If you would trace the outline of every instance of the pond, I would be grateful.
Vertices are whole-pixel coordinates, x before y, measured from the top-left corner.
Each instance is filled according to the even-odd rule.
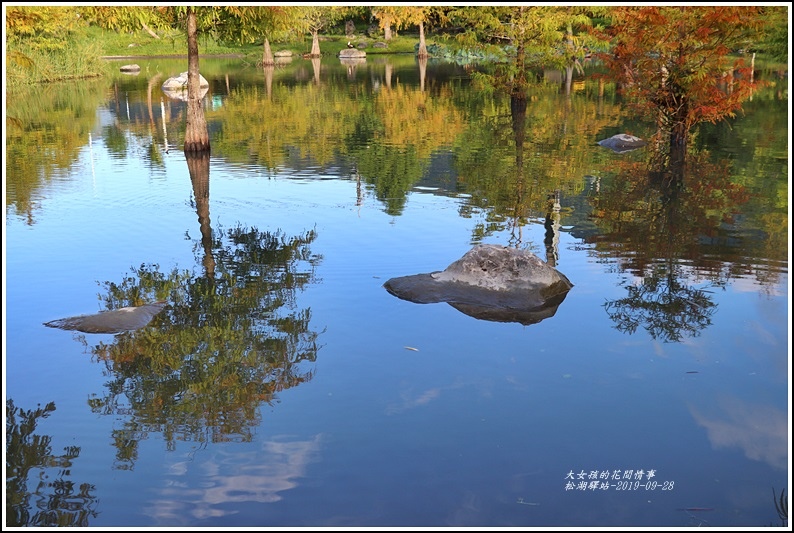
[[[201,72],[210,84],[204,102],[212,148],[211,157],[185,160],[185,103],[162,93],[163,81],[186,70],[186,59],[138,59],[139,74],[39,87],[33,93],[7,95],[5,266],[6,525],[75,525],[101,527],[372,527],[781,526],[776,504],[787,485],[789,457],[788,80],[761,72],[769,81],[733,120],[699,129],[679,188],[647,171],[648,147],[618,154],[596,142],[621,132],[649,139],[654,125],[637,120],[594,66],[566,82],[564,72],[545,71],[531,88],[525,111],[472,84],[471,67],[430,61],[425,67],[412,56],[379,56],[357,63],[296,59],[268,70],[235,59],[201,58]],[[417,303],[396,297],[383,286],[391,278],[441,271],[481,243],[530,252],[567,277],[574,286],[537,321],[472,315],[447,303]],[[47,321],[164,301],[145,326],[111,335],[45,327]]]

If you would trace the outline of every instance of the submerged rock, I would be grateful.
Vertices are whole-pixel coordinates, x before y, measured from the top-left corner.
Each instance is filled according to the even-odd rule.
[[[647,145],[647,142],[637,137],[627,134],[618,134],[609,138],[601,140],[597,144],[608,148],[617,153],[623,153],[637,149]]]
[[[161,301],[134,307],[126,307],[115,310],[101,312],[96,314],[76,316],[45,322],[44,326],[68,330],[74,330],[86,333],[98,333],[115,334],[139,329],[148,325],[152,318],[166,307],[167,302]]]
[[[564,275],[528,251],[496,245],[476,245],[460,259],[454,262],[443,271],[392,278],[383,285],[387,291],[401,299],[418,303],[430,303],[445,302],[467,315],[480,319],[504,322],[518,322],[526,325],[535,323],[552,316],[573,285]]]
[[[129,65],[124,65],[120,67],[120,71],[124,73],[131,74],[139,74],[141,70],[140,66],[136,64],[127,64]]]

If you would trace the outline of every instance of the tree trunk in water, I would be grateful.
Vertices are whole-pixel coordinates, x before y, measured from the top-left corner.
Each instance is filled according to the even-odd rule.
[[[319,44],[319,40],[318,31],[312,29],[312,46],[310,54],[310,57],[320,57],[321,55]]]
[[[263,54],[263,62],[262,60],[264,66],[268,66],[275,65],[273,54],[270,47],[269,40],[265,38],[263,46],[264,47]]]
[[[188,6],[187,13],[188,72],[188,94],[186,128],[184,149],[185,153],[210,151],[210,146],[207,125],[203,110],[200,83],[198,46],[197,41],[197,27],[195,13],[192,8]]]
[[[268,100],[271,100],[272,96],[272,84],[275,67],[274,65],[267,65],[263,67],[265,76],[266,87],[266,91]]]
[[[750,83],[752,84],[754,81],[755,60],[756,54],[757,53],[753,52],[751,61],[750,74]]]
[[[320,84],[321,61],[319,57],[311,59],[313,69],[314,79],[317,86],[321,85]]]
[[[510,245],[519,245],[523,239],[522,225],[519,223],[526,210],[526,188],[523,165],[523,147],[525,139],[527,100],[526,93],[522,87],[514,86],[511,92],[510,101],[511,117],[515,146],[515,170],[512,183],[515,201],[512,208],[513,216]]]
[[[428,60],[427,56],[420,56],[418,59],[420,75],[420,92],[424,92],[425,88],[426,71]]]
[[[212,252],[212,232],[209,214],[209,171],[210,167],[209,152],[189,153],[185,154],[192,186],[200,228],[202,246],[204,251],[203,265],[208,279],[214,279],[215,269],[215,262]]]
[[[527,100],[525,92],[516,86],[510,96],[512,126],[514,137],[516,152],[516,167],[519,174],[523,172],[523,145],[525,140]]]
[[[553,194],[548,194],[547,211],[544,223],[545,232],[544,233],[544,243],[546,250],[546,262],[549,266],[556,267],[559,256],[560,224],[561,215],[560,194],[560,190],[555,190]]]
[[[426,46],[424,28],[423,22],[419,22],[420,39],[419,43],[418,56],[421,58],[427,58],[428,54]]]
[[[390,89],[391,89],[392,70],[393,68],[391,63],[387,62],[385,65],[385,70],[384,74],[386,86]]]

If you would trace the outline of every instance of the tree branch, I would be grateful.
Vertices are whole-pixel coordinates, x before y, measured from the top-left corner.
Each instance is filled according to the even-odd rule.
[[[157,39],[161,38],[151,29],[143,22],[141,22],[143,29],[153,37]]]

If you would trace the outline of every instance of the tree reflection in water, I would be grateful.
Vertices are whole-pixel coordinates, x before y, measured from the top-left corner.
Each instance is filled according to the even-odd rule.
[[[34,434],[38,420],[46,418],[56,410],[54,402],[29,411],[16,407],[12,399],[6,399],[6,527],[16,527],[89,526],[89,518],[94,518],[98,515],[94,509],[96,505],[95,486],[85,482],[78,486],[69,479],[74,460],[79,457],[80,448],[76,446],[65,447],[63,455],[53,455],[51,446],[52,436]],[[57,477],[49,482],[46,473],[47,469],[57,469]],[[28,479],[40,479],[33,492],[29,492]],[[35,471],[39,471],[38,475],[30,475]]]
[[[317,234],[314,230],[292,237],[241,226],[213,231],[209,225],[209,157],[188,159],[202,238],[194,243],[195,262],[204,266],[202,274],[184,270],[161,271],[158,265],[141,265],[119,283],[105,282],[107,293],[102,297],[108,310],[158,297],[171,303],[147,328],[115,336],[113,343],[90,346],[89,350],[106,365],[109,377],[106,394],[88,400],[94,413],[125,416],[123,426],[114,430],[118,469],[131,469],[137,457],[138,442],[152,432],[160,432],[171,450],[179,440],[199,442],[250,441],[260,420],[259,405],[276,401],[278,392],[312,379],[319,333],[310,329],[311,310],[296,306],[296,292],[315,281],[315,268],[321,259],[309,250]]]
[[[684,155],[675,151],[668,155],[652,154],[650,165],[642,163],[625,163],[609,185],[608,194],[598,194],[592,198],[596,222],[602,231],[595,248],[605,255],[612,255],[612,246],[621,270],[631,272],[640,282],[624,281],[628,296],[604,304],[605,309],[620,331],[634,333],[641,325],[653,338],[668,342],[678,342],[684,337],[694,337],[711,324],[711,317],[717,307],[710,296],[709,287],[724,287],[732,275],[718,262],[711,261],[703,245],[704,239],[718,235],[730,224],[739,206],[747,201],[748,195],[743,186],[731,183],[727,164],[710,162],[706,153]],[[687,282],[691,279],[707,283],[701,289]]]

